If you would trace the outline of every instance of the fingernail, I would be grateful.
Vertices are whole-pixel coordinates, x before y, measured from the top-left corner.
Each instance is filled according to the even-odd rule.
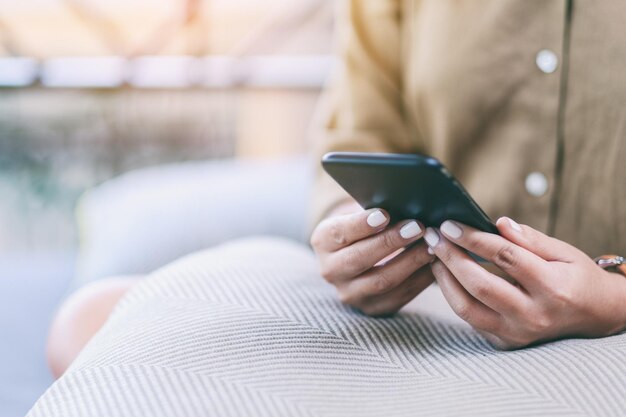
[[[440,230],[447,236],[453,239],[459,239],[462,235],[463,231],[460,226],[459,226],[455,223],[451,221],[445,221],[441,226]]]
[[[427,249],[428,254],[433,255],[435,255],[435,253],[433,249],[429,246]]]
[[[427,228],[426,231],[424,238],[429,246],[429,247],[433,248],[434,247],[438,244],[440,239],[438,233],[432,228]]]
[[[367,222],[369,226],[375,228],[380,226],[384,224],[387,220],[386,216],[379,210],[377,210],[373,212],[367,217]]]
[[[410,239],[415,237],[419,235],[422,231],[421,227],[419,225],[416,221],[411,221],[403,226],[400,231],[400,234],[402,238],[406,239]]]
[[[521,232],[522,230],[521,226],[516,222],[512,219],[511,218],[507,218],[508,221],[512,229],[517,230],[515,231]]]

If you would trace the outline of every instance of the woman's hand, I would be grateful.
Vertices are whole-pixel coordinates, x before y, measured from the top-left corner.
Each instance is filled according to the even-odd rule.
[[[428,264],[435,258],[427,252],[427,247],[423,241],[417,242],[423,235],[423,226],[411,219],[389,227],[389,215],[382,210],[374,209],[364,211],[357,205],[350,205],[347,210],[351,213],[331,216],[319,224],[312,235],[311,244],[319,259],[323,277],[337,288],[341,301],[356,308],[369,315],[380,316],[395,313],[435,280]]]
[[[521,226],[507,218],[501,218],[497,224],[501,236],[487,233],[450,221],[442,224],[440,231],[428,228],[425,238],[438,258],[432,265],[432,269],[444,295],[455,312],[485,336],[491,343],[500,348],[511,349],[565,337],[600,337],[614,334],[626,328],[626,277],[603,270],[581,251],[564,242],[547,236],[527,226]],[[487,271],[468,255],[464,249],[492,262],[513,279],[513,283]]]

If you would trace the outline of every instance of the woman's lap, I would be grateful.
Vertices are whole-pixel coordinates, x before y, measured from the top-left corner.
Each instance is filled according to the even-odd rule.
[[[423,313],[404,313],[389,319],[370,319],[338,303],[333,288],[325,284],[317,273],[315,259],[307,248],[279,239],[259,238],[239,241],[183,259],[151,275],[126,294],[106,324],[60,380],[55,383],[30,412],[32,416],[197,415],[495,415],[586,415],[590,414],[617,415],[626,407],[623,393],[626,388],[626,336],[587,341],[571,340],[516,352],[496,352],[469,328]]]

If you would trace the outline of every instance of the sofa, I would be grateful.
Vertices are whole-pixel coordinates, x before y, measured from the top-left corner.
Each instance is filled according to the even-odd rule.
[[[320,278],[315,258],[306,244],[308,198],[312,174],[306,159],[266,162],[224,161],[155,168],[127,174],[86,194],[78,209],[81,237],[77,285],[112,275],[142,274],[146,277],[121,300],[105,325],[88,344],[70,368],[34,405],[28,416],[353,416],[577,416],[622,416],[626,409],[626,334],[595,340],[571,339],[517,351],[499,352],[451,312],[436,286],[432,286],[393,318],[371,319],[338,302],[334,289]]]

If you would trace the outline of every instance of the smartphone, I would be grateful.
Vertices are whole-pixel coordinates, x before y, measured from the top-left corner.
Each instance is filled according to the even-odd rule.
[[[325,155],[322,160],[323,167],[328,174],[365,209],[374,208],[383,208],[390,214],[392,222],[407,219],[416,219],[428,227],[438,227],[446,220],[454,220],[486,232],[498,234],[498,230],[495,225],[464,188],[443,165],[440,161],[432,157],[418,154],[401,154],[333,152]]]

